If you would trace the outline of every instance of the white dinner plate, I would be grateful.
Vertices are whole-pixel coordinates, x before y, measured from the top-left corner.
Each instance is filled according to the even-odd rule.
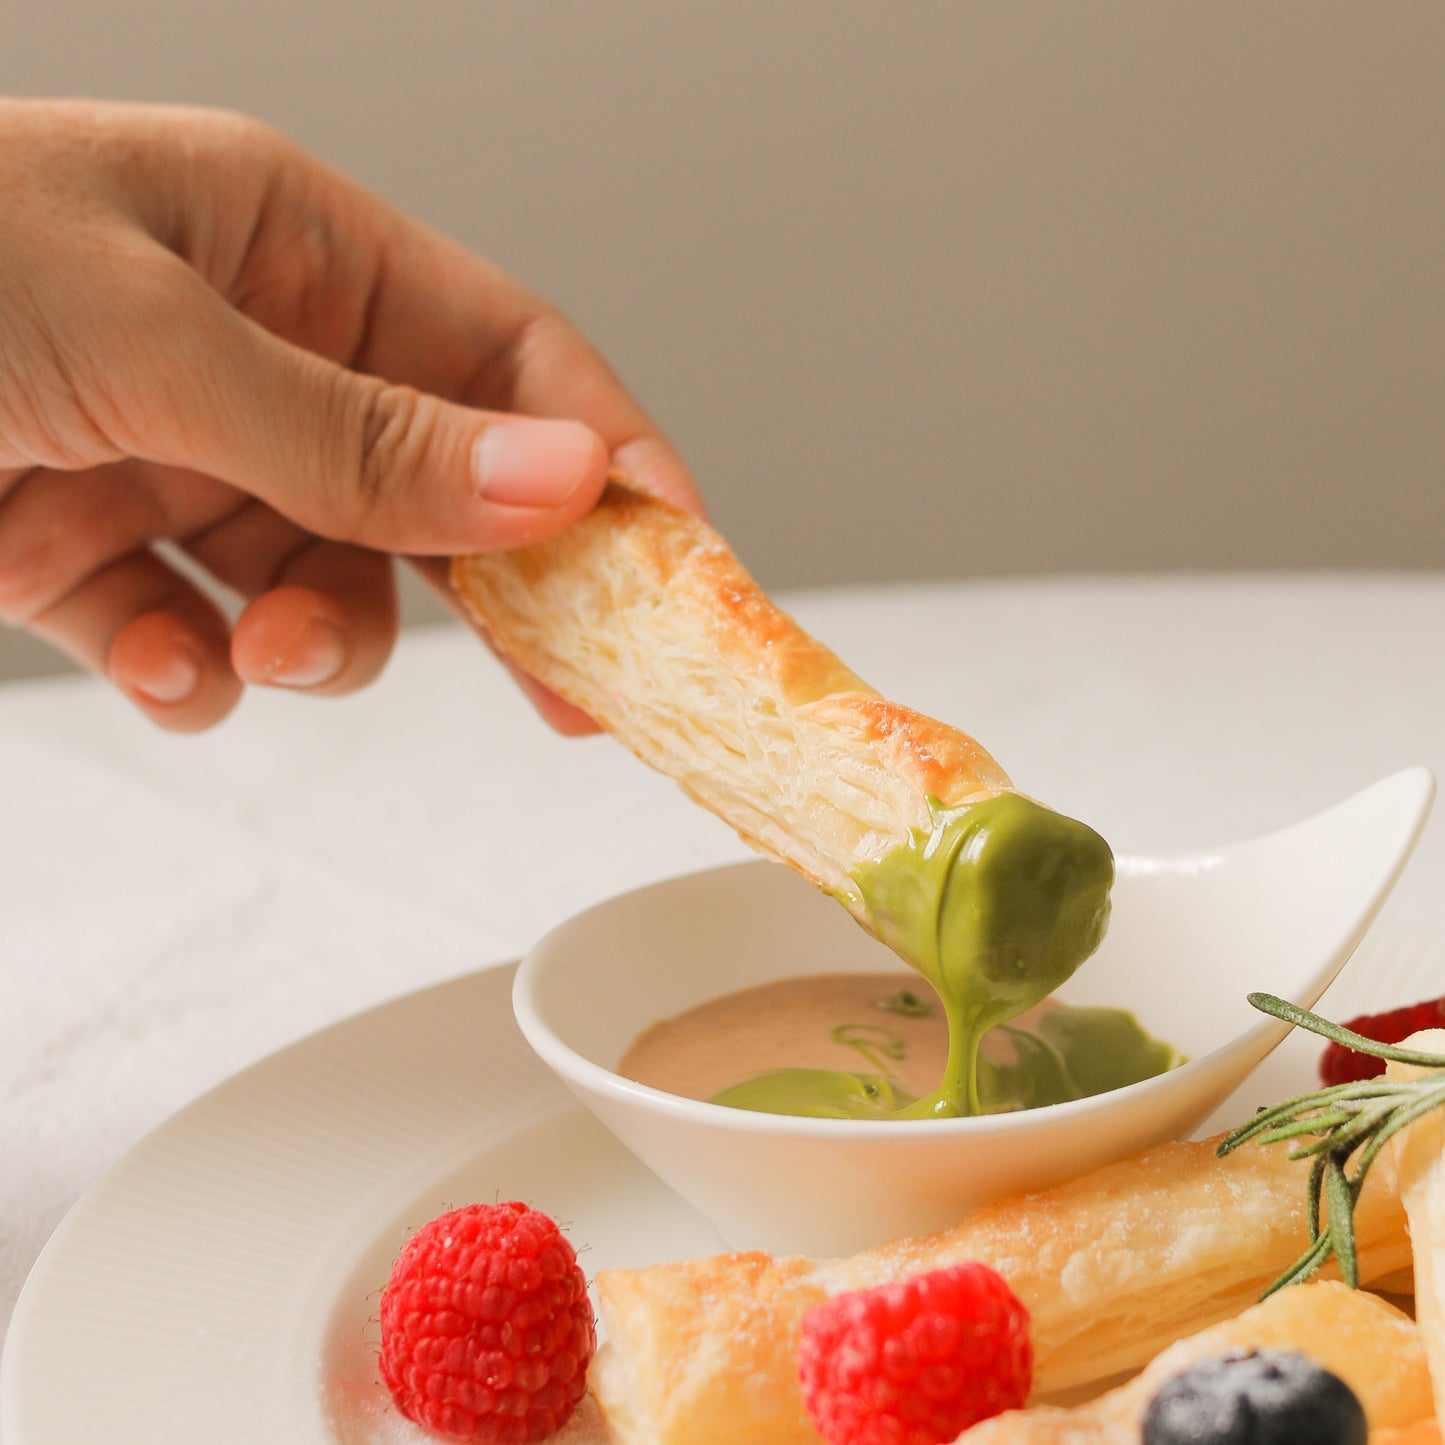
[[[382,1006],[300,1042],[229,1080],[171,1118],[106,1174],[68,1214],[36,1263],[13,1316],[0,1376],[0,1436],[7,1445],[80,1445],[84,1442],[237,1445],[272,1439],[292,1445],[368,1445],[429,1439],[392,1411],[375,1371],[377,1300],[405,1235],[448,1207],[475,1200],[521,1198],[562,1222],[589,1272],[722,1249],[712,1226],[633,1160],[538,1064],[515,1028],[510,1005],[511,966],[500,966]],[[1380,934],[1368,938],[1319,1007],[1336,1019],[1445,991],[1445,943]],[[1206,1127],[1238,1123],[1260,1104],[1312,1086],[1319,1041],[1296,1030]],[[565,1434],[574,1442],[600,1438],[594,1417],[584,1413]]]

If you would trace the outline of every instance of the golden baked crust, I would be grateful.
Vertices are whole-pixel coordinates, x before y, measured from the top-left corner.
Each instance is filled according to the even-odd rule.
[[[1174,1341],[1239,1313],[1306,1248],[1305,1185],[1309,1164],[1276,1147],[1245,1146],[1219,1160],[1209,1142],[1167,1144],[1047,1192],[986,1206],[940,1234],[900,1239],[844,1260],[818,1261],[747,1254],[599,1274],[596,1283],[608,1339],[593,1365],[591,1385],[616,1440],[628,1445],[699,1445],[746,1440],[755,1445],[816,1445],[817,1435],[803,1418],[795,1365],[801,1314],[821,1298],[965,1260],[984,1261],[1001,1272],[1030,1311],[1038,1394],[1045,1395],[1100,1381],[1141,1366]],[[1361,1278],[1368,1283],[1401,1267],[1411,1255],[1391,1162],[1380,1159],[1355,1211]]]
[[[1075,1409],[1044,1407],[1006,1412],[963,1432],[958,1445],[1138,1445],[1143,1417],[1153,1396],[1169,1379],[1198,1362],[1236,1350],[1273,1349],[1300,1351],[1346,1382],[1360,1400],[1371,1431],[1400,1429],[1434,1417],[1430,1381],[1421,1333],[1405,1314],[1376,1296],[1324,1280],[1288,1289],[1230,1319],[1174,1344],[1162,1352],[1133,1380]]]
[[[717,533],[701,520],[614,480],[590,514],[559,537],[516,551],[453,559],[451,578],[458,595],[501,652],[596,720],[648,764],[675,778],[694,799],[728,821],[748,843],[839,895],[866,922],[850,877],[859,864],[876,861],[916,830],[930,828],[929,797],[950,805],[1010,788],[1010,778],[972,737],[880,696],[769,600]]]
[[[798,1321],[807,1308],[827,1298],[806,1260],[753,1252],[687,1261],[657,1269],[603,1271],[596,1279],[604,1319],[622,1327],[627,1342],[619,1348],[606,1345],[593,1364],[590,1382],[613,1440],[668,1445],[700,1445],[714,1441],[817,1441],[796,1388],[796,1332],[777,1328],[780,1321]]]
[[[1437,1420],[1430,1418],[1402,1428],[1384,1428],[1370,1433],[1369,1445],[1442,1445],[1442,1438]]]

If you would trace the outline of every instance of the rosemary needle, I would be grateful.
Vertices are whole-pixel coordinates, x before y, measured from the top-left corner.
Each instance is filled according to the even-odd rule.
[[[1249,1122],[1224,1137],[1216,1152],[1221,1157],[1251,1140],[1264,1144],[1300,1140],[1290,1155],[1292,1159],[1312,1158],[1307,1200],[1310,1246],[1265,1292],[1264,1298],[1285,1286],[1305,1280],[1333,1256],[1347,1285],[1358,1286],[1358,1268],[1353,1225],[1354,1210],[1371,1164],[1390,1137],[1426,1113],[1445,1105],[1445,1073],[1408,1081],[1393,1081],[1379,1077],[1336,1085],[1293,1097],[1259,1111]],[[1371,1040],[1268,993],[1251,993],[1248,1002],[1262,1012],[1308,1030],[1345,1047],[1380,1058],[1445,1070],[1445,1056],[1409,1050]],[[1322,1202],[1327,1206],[1328,1220],[1322,1224]]]

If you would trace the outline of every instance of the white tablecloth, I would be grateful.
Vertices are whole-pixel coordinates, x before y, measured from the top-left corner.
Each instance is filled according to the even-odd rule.
[[[561,918],[614,892],[678,872],[748,855],[729,831],[605,738],[569,742],[544,729],[471,634],[449,627],[407,634],[387,675],[366,694],[336,703],[257,693],[221,728],[195,739],[159,734],[100,683],[73,679],[0,687],[0,1330],[48,1232],[95,1177],[167,1114],[242,1065],[360,1008],[519,953]],[[814,592],[789,599],[796,614],[882,691],[977,734],[1025,789],[1097,825],[1121,852],[1180,851],[1262,832],[1304,816],[1409,763],[1445,772],[1445,577],[1403,575],[1063,580]],[[1445,930],[1445,825],[1435,821],[1381,921],[1414,933]]]

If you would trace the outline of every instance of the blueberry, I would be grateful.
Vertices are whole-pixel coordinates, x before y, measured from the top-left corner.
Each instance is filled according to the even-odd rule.
[[[1345,1382],[1296,1351],[1261,1350],[1205,1360],[1169,1380],[1152,1399],[1143,1422],[1142,1445],[1307,1445],[1367,1445],[1368,1427],[1360,1401]]]

